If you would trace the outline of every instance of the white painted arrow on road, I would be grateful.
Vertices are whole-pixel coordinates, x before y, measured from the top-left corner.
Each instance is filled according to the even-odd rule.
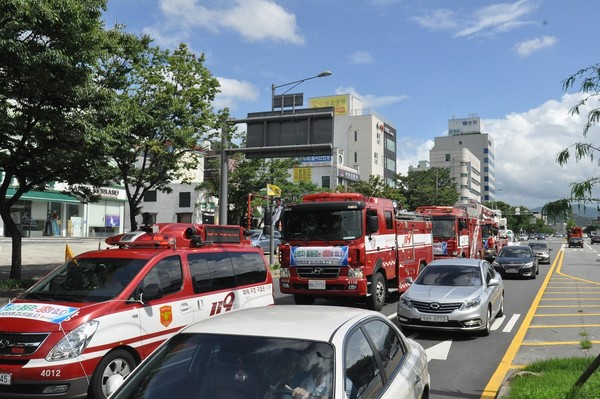
[[[448,356],[451,346],[453,340],[447,340],[449,341],[444,341],[429,348],[425,350],[428,358],[428,362],[433,359],[440,360],[446,360]]]

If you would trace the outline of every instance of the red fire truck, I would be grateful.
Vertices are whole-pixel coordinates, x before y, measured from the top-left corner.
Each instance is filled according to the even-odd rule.
[[[388,292],[403,292],[408,288],[407,277],[415,278],[420,270],[433,260],[432,235],[432,223],[425,215],[400,212],[391,199],[366,197],[357,193],[319,193],[305,196],[302,203],[285,207],[283,211],[283,243],[279,248],[281,269],[280,280],[280,292],[294,295],[295,302],[299,304],[309,304],[319,297],[348,297],[365,298],[373,309],[380,310],[384,305]]]
[[[490,209],[477,202],[470,202],[465,204],[457,204],[453,206],[421,206],[416,209],[416,213],[431,216],[433,224],[434,255],[435,259],[456,257],[471,258],[494,258],[500,249],[508,243],[506,239],[502,239],[499,234],[499,211]]]
[[[161,343],[191,323],[243,308],[272,305],[274,301],[271,275],[261,249],[253,248],[240,226],[201,225],[177,223],[162,223],[125,234],[109,237],[105,241],[112,249],[101,249],[80,254],[54,270],[25,292],[0,309],[0,398],[82,398],[105,399],[109,391],[108,378],[119,373],[123,378]]]

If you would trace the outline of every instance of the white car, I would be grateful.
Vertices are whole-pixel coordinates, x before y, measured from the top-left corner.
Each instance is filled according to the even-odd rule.
[[[326,306],[275,305],[223,314],[195,324],[183,330],[162,345],[122,382],[117,375],[111,377],[110,386],[122,383],[110,399],[142,397],[146,399],[162,399],[175,396],[179,399],[193,398],[228,399],[246,398],[275,399],[291,398],[293,393],[304,393],[304,397],[336,399],[379,398],[416,399],[429,397],[430,383],[426,354],[421,345],[403,335],[400,330],[381,313],[362,309]]]

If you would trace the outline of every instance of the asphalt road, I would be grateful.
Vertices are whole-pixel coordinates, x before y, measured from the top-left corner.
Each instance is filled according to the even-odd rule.
[[[410,336],[424,346],[428,353],[430,370],[432,377],[431,399],[481,398],[489,399],[494,398],[510,374],[524,365],[537,360],[553,357],[587,356],[594,357],[600,353],[600,310],[600,245],[590,245],[588,238],[583,248],[563,248],[564,240],[548,240],[552,248],[552,263],[541,267],[540,274],[536,280],[516,279],[505,279],[505,316],[496,320],[491,335],[486,338],[455,333],[421,332]],[[103,241],[96,239],[62,239],[46,238],[23,240],[23,278],[39,278],[64,261],[66,245],[76,254],[103,246]],[[0,279],[7,279],[10,271],[10,239],[0,239]],[[320,300],[316,304],[367,307],[366,303],[357,303],[347,300]],[[396,312],[397,296],[392,296],[382,312],[393,320]],[[278,280],[275,279],[276,303],[294,303],[292,296],[279,294]],[[581,342],[584,338],[590,341],[591,349],[582,349]]]

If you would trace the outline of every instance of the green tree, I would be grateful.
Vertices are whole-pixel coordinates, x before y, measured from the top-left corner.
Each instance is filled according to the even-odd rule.
[[[409,170],[406,176],[398,175],[399,186],[406,200],[405,207],[409,210],[414,210],[419,206],[435,205],[442,206],[450,206],[455,204],[459,199],[459,194],[456,188],[455,180],[450,174],[450,169],[437,167],[432,167],[426,170]]]
[[[571,197],[547,203],[543,208],[543,212],[551,218],[569,219],[572,215],[572,202],[584,205],[593,202],[600,203],[600,199],[594,197],[592,192],[595,185],[600,182],[600,177],[593,176],[583,181],[571,183]],[[579,91],[584,94],[584,98],[571,108],[570,115],[579,115],[582,107],[593,101],[597,101],[600,94],[600,64],[595,64],[582,69],[571,75],[562,82],[563,92],[568,90],[580,82]],[[586,159],[594,160],[594,155],[600,151],[600,147],[590,142],[581,141],[573,144],[559,152],[556,159],[558,164],[563,166],[574,158],[576,162]],[[600,120],[600,108],[593,108],[586,116],[586,123],[583,130],[583,138],[587,138],[589,129],[598,124]]]
[[[370,175],[368,181],[360,181],[352,183],[346,188],[341,186],[336,189],[339,191],[354,192],[363,194],[364,196],[371,197],[387,198],[395,201],[400,205],[404,205],[406,200],[401,190],[387,185],[380,176]]]
[[[220,134],[218,128],[227,118],[227,110],[220,113],[214,111],[211,104],[218,92],[219,84],[204,65],[204,56],[195,56],[183,43],[172,52],[151,46],[151,40],[146,36],[137,38],[127,34],[108,60],[97,70],[98,78],[110,92],[111,100],[107,107],[102,110],[102,118],[99,122],[103,129],[104,142],[111,150],[111,164],[114,168],[114,177],[124,185],[128,201],[131,229],[137,229],[136,217],[140,214],[142,201],[146,192],[153,190],[168,193],[172,192],[170,184],[176,181],[186,184],[192,181],[193,175],[190,171],[196,169],[203,150],[203,144]]]
[[[7,234],[12,237],[11,279],[21,279],[21,233],[11,217],[11,207],[29,190],[45,190],[56,182],[75,184],[85,183],[100,184],[93,180],[93,171],[106,163],[101,144],[86,123],[87,116],[93,113],[103,100],[93,81],[92,67],[101,56],[108,40],[101,17],[106,5],[106,0],[3,0],[0,4],[0,149],[0,168],[4,172],[0,189],[0,212]],[[11,198],[6,198],[11,184],[15,190]]]
[[[248,198],[251,193],[255,198],[253,202],[255,210],[259,207],[263,208],[267,205],[266,196],[266,184],[273,184],[279,187],[282,192],[281,200],[285,203],[297,202],[304,193],[319,191],[317,187],[311,183],[294,184],[288,181],[290,176],[289,170],[300,163],[295,159],[284,158],[278,159],[246,159],[243,154],[237,153],[230,158],[232,167],[228,175],[228,203],[231,209],[229,213],[228,223],[241,223],[248,210]],[[215,173],[206,174],[204,182],[199,185],[199,189],[205,190],[207,195],[217,197],[219,193],[220,181],[220,161],[218,156],[212,156],[207,161],[208,169]],[[254,216],[263,218],[264,214],[258,214],[254,210]],[[220,148],[220,143],[216,143],[215,148]]]

